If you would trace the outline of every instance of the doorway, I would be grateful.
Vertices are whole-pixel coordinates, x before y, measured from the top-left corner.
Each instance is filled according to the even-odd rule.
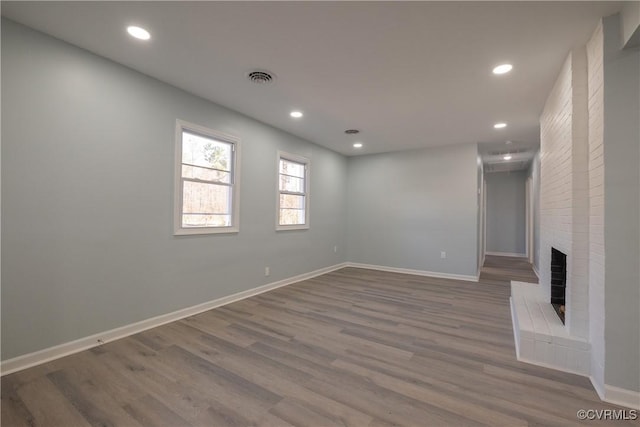
[[[533,184],[532,177],[528,177],[526,181],[526,189],[525,193],[526,211],[526,253],[529,263],[533,264],[534,260],[534,238],[533,234],[534,228],[533,219],[534,215],[533,210],[534,203],[533,202]]]

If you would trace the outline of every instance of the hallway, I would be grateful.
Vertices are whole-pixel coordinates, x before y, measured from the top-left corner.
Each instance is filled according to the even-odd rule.
[[[526,258],[487,255],[481,271],[480,282],[487,282],[498,283],[505,282],[506,285],[509,285],[511,280],[532,283],[538,283],[538,278],[533,271],[532,266]]]

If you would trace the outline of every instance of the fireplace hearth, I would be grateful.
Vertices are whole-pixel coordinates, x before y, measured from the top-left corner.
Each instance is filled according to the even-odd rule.
[[[551,250],[551,292],[550,301],[556,312],[564,325],[565,322],[566,285],[566,254],[552,247]]]

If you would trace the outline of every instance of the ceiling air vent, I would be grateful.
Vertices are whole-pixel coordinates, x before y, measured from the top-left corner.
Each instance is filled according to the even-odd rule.
[[[496,156],[500,156],[508,154],[516,154],[525,153],[529,151],[528,149],[515,149],[511,150],[507,150],[493,151],[488,153],[489,155]]]
[[[275,80],[275,76],[273,73],[263,70],[254,70],[247,73],[247,77],[250,81],[254,83],[263,85],[268,84],[272,84]]]

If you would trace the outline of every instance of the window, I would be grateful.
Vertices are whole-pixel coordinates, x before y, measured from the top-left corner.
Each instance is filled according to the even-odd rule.
[[[176,170],[174,234],[202,234],[238,232],[238,193],[239,189],[237,165],[239,164],[239,140],[234,137],[221,134],[205,128],[178,120],[176,126]]]
[[[276,230],[303,229],[309,228],[309,160],[305,158],[285,153],[278,152],[278,177],[277,220]]]

